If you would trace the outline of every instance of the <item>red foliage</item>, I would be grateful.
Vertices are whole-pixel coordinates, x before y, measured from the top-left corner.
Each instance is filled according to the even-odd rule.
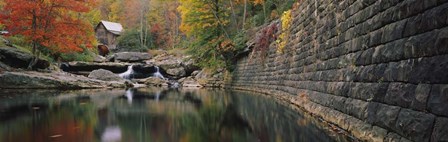
[[[260,31],[262,32],[257,33],[255,40],[255,44],[254,49],[255,52],[260,52],[260,54],[263,58],[265,56],[269,49],[269,45],[274,41],[276,40],[277,36],[278,27],[276,23],[274,23],[265,27]]]
[[[85,0],[81,1],[77,0],[5,0],[6,4],[3,10],[5,11],[0,17],[0,22],[6,25],[6,27],[12,35],[19,34],[25,36],[29,41],[48,48],[55,52],[65,52],[82,51],[81,45],[85,45],[90,48],[92,47],[91,43],[94,39],[93,34],[93,29],[91,25],[79,18],[79,14],[90,10],[90,4],[94,4],[95,0]]]
[[[169,39],[166,35],[165,37],[164,31],[165,32],[161,25],[157,23],[153,25],[152,24],[150,31],[156,47],[163,47],[164,44],[169,41]]]

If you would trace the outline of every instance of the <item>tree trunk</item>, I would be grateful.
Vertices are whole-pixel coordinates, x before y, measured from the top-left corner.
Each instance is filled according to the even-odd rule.
[[[231,8],[232,16],[232,20],[233,20],[236,27],[238,27],[238,23],[234,8],[233,2],[232,1],[234,0],[229,0]]]
[[[140,14],[140,48],[143,48],[143,41],[144,43],[143,39],[144,41],[143,36],[143,7]]]
[[[244,6],[243,19],[242,30],[246,29],[245,28],[246,21],[247,7],[247,0],[244,0]]]
[[[264,22],[268,21],[267,20],[266,15],[266,6],[265,8],[266,3],[265,5],[266,2],[263,2],[263,10]]]
[[[33,38],[32,45],[32,51],[33,57],[30,62],[27,68],[29,70],[31,70],[33,67],[37,62],[38,57],[36,56],[38,51],[37,46],[37,41],[34,39]],[[37,18],[35,10],[33,10],[32,25],[32,35],[33,37],[36,36],[37,28]]]

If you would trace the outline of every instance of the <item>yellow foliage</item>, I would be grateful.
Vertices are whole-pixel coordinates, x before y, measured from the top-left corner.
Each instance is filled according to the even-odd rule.
[[[292,17],[291,16],[291,10],[287,10],[289,11],[286,11],[282,14],[281,21],[282,24],[281,33],[279,36],[278,45],[277,52],[282,54],[285,47],[288,42],[288,38],[290,33],[289,29],[290,31]]]
[[[5,4],[4,0],[0,0],[0,9],[3,8],[3,7],[6,3]]]
[[[120,17],[121,16],[120,13],[123,5],[121,4],[124,4],[119,1],[115,1],[110,5],[109,10],[110,8],[110,12],[108,16],[109,21],[119,21],[121,20]]]
[[[179,13],[180,11],[182,21],[180,26],[180,30],[185,33],[189,36],[194,35],[194,32],[200,31],[207,28],[212,27],[217,27],[221,24],[223,26],[227,25],[230,21],[226,19],[221,17],[218,21],[215,16],[216,12],[211,6],[209,2],[201,0],[180,0],[180,4],[178,8]],[[221,13],[220,17],[221,16],[225,17],[229,15],[228,13]]]

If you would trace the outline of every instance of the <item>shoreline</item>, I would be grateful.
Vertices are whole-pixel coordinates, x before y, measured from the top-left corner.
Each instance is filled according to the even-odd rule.
[[[306,94],[307,90],[298,90],[298,95],[293,94],[282,91],[276,90],[272,90],[255,87],[247,88],[249,87],[241,87],[229,85],[223,88],[225,88],[243,91],[254,92],[262,94],[266,96],[274,98],[278,102],[295,111],[302,111],[307,114],[318,120],[322,121],[322,123],[327,123],[329,127],[334,126],[340,129],[350,137],[352,137],[356,140],[353,141],[386,141],[388,137],[382,137],[386,135],[390,135],[395,132],[388,132],[384,129],[376,126],[373,126],[363,121],[338,111],[321,105],[308,100],[308,96]],[[400,136],[401,140],[406,138]]]

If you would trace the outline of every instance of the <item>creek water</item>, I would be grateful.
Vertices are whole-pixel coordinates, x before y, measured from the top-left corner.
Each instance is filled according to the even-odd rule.
[[[103,141],[111,142],[118,141],[132,142],[147,141],[187,141],[196,142],[204,141],[208,142],[221,141],[225,142],[234,141],[250,142],[279,141],[291,142],[296,141],[310,142],[325,141],[352,141],[349,137],[330,130],[325,124],[306,114],[295,111],[289,108],[261,95],[238,91],[217,89],[175,89],[142,88],[126,90],[87,90],[69,91],[47,90],[0,90],[0,142],[23,142],[32,141],[41,142],[60,141],[67,142],[74,141],[78,142]]]

